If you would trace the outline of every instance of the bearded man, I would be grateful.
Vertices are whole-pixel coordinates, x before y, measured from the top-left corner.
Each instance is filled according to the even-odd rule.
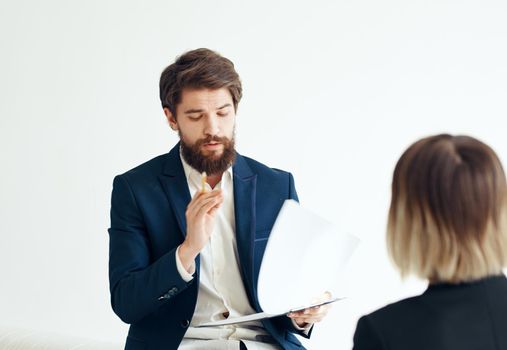
[[[172,129],[178,132],[181,141],[168,153],[157,157],[115,178],[112,192],[109,266],[111,301],[114,312],[125,322],[131,324],[125,346],[126,350],[215,349],[305,349],[293,333],[309,337],[313,325],[325,316],[328,307],[314,308],[280,317],[229,326],[197,327],[202,323],[250,314],[261,311],[256,292],[258,273],[268,237],[278,213],[285,199],[297,199],[293,176],[289,173],[268,167],[252,159],[239,155],[234,149],[234,135],[237,107],[242,95],[241,83],[232,61],[208,49],[198,49],[184,53],[163,71],[160,80],[160,97],[164,113]]]

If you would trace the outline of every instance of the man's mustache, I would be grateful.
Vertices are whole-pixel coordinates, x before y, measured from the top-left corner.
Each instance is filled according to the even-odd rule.
[[[195,144],[198,147],[208,143],[215,142],[220,143],[227,144],[231,141],[226,137],[210,136],[206,137],[207,138],[197,140]]]

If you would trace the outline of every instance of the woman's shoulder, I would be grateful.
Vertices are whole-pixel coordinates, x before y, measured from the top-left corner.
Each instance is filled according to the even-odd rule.
[[[391,320],[399,318],[404,318],[407,312],[412,312],[417,309],[423,307],[425,297],[423,293],[422,295],[410,297],[391,303],[372,312],[364,317],[366,317],[373,321],[384,322],[382,321],[386,319]]]

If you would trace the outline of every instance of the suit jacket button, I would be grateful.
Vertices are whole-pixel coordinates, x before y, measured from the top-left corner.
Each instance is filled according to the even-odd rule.
[[[182,320],[181,319],[180,324],[182,328],[186,328],[188,327],[190,323],[189,320],[188,320],[184,319],[186,320]]]

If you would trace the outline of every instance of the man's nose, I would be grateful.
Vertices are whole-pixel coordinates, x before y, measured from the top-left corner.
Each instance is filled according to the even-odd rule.
[[[211,115],[207,116],[206,121],[204,132],[206,135],[215,136],[219,134],[220,130],[219,126],[218,117],[215,115]]]

